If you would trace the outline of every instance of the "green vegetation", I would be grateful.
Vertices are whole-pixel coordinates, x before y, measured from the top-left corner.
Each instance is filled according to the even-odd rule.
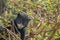
[[[0,0],[0,24],[3,25],[5,27],[9,26],[9,23],[10,23],[10,19],[14,18],[13,19],[16,18],[16,15],[18,12],[26,12],[28,16],[30,16],[33,19],[30,22],[27,29],[27,34],[28,34],[28,36],[26,36],[26,40],[31,40],[32,39],[32,40],[54,40],[60,36],[60,31],[59,30],[60,30],[60,1],[59,0],[2,0],[2,1]],[[15,37],[16,37],[16,40],[20,40],[18,39],[19,38],[19,36],[17,37],[18,34],[17,35],[14,34],[14,36],[12,32],[11,33],[8,32],[8,34],[10,34],[12,37],[9,36],[9,38],[11,38],[11,40],[15,40]],[[6,33],[5,32],[3,36],[6,38],[5,35]],[[10,39],[7,38],[8,40]],[[13,39],[12,38],[13,37]],[[1,4],[2,3],[2,4]],[[10,30],[9,31],[10,31]],[[12,35],[13,35],[13,36]]]

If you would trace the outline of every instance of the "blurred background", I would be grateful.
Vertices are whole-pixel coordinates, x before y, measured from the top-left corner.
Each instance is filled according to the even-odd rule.
[[[60,37],[60,0],[0,0],[0,25],[3,25],[4,27],[8,27],[10,24],[9,24],[11,20],[10,19],[15,19],[17,15],[18,12],[25,12],[29,16],[32,18],[31,21],[29,22],[29,24],[28,24],[28,28],[27,28],[26,34],[27,36],[26,36],[26,40],[55,40],[55,39]],[[16,39],[17,40],[21,39],[19,37],[18,34],[16,35],[9,30],[9,32],[7,32],[8,35],[8,38],[6,37],[6,32],[3,32],[3,35],[1,35],[1,38],[3,36],[3,38],[5,38],[6,40],[15,40]],[[12,36],[13,35],[13,36]],[[13,37],[13,38],[12,38]]]

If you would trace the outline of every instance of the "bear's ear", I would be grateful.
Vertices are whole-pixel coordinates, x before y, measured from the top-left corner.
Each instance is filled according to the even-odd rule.
[[[18,13],[16,14],[19,16],[22,14]]]

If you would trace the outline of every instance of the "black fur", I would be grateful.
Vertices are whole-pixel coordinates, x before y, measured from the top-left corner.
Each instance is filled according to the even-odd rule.
[[[27,15],[26,13],[18,13],[17,17],[16,18],[15,20],[14,18],[14,23],[15,27],[14,25],[15,33],[19,33],[17,31],[18,30],[21,34],[21,40],[25,40],[25,34],[26,28],[30,20],[30,19]],[[16,29],[17,27],[17,30]]]

